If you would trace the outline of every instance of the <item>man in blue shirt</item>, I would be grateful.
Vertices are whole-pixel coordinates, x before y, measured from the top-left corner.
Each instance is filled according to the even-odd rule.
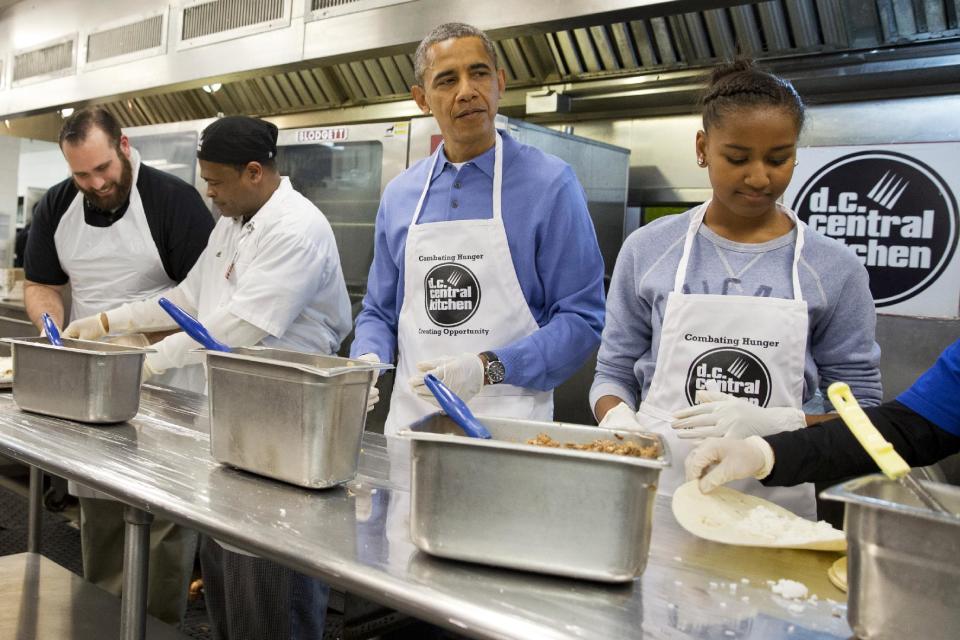
[[[478,413],[552,420],[552,389],[577,370],[598,344],[604,316],[603,264],[581,186],[571,168],[559,159],[517,142],[493,126],[498,104],[505,87],[505,72],[497,67],[495,48],[483,32],[467,25],[454,23],[438,26],[420,43],[415,58],[416,83],[411,92],[421,110],[436,117],[444,140],[436,153],[402,173],[387,186],[376,219],[375,253],[351,354],[372,361],[392,362],[397,353],[397,378],[385,430],[389,435],[436,408],[422,380],[426,373],[435,374]]]
[[[876,465],[841,420],[836,419],[814,426],[764,437],[752,436],[744,440],[710,438],[690,453],[686,462],[687,480],[699,479],[701,491],[707,492],[732,480],[754,477],[769,486],[790,486],[806,482],[829,482],[878,471]],[[960,406],[955,402],[960,393],[960,339],[944,350],[933,366],[894,401],[864,410],[881,433],[911,466],[925,466],[960,451]]]

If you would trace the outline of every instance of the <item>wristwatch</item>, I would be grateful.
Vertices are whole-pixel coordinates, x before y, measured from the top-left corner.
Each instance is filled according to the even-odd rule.
[[[485,384],[498,384],[504,381],[505,373],[505,367],[497,355],[491,351],[485,351],[479,355],[484,364],[484,370]]]

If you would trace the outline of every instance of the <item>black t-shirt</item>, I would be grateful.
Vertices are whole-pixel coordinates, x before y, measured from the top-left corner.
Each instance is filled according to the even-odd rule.
[[[167,275],[177,283],[184,279],[204,249],[215,222],[199,194],[193,187],[177,177],[141,164],[136,185],[142,201],[148,226]],[[79,192],[72,179],[69,178],[49,189],[36,208],[28,237],[24,265],[26,279],[40,284],[63,285],[70,279],[61,265],[55,244],[54,236],[62,218]],[[84,207],[84,221],[92,226],[107,227],[126,215],[126,204],[114,213],[101,211],[89,206]]]

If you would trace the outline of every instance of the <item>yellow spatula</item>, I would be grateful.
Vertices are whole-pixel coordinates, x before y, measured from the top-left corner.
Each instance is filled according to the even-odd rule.
[[[859,442],[888,478],[898,481],[915,495],[929,508],[942,513],[955,516],[935,497],[913,477],[909,475],[910,467],[906,462],[895,450],[890,442],[886,441],[863,411],[846,383],[836,382],[829,386],[827,393],[835,409]]]

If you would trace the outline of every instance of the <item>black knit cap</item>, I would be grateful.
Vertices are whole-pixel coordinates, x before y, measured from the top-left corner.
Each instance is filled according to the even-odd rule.
[[[224,164],[244,165],[250,162],[262,162],[276,158],[278,130],[274,124],[260,119],[243,116],[229,116],[221,118],[207,126],[202,133],[198,154],[200,160]]]

